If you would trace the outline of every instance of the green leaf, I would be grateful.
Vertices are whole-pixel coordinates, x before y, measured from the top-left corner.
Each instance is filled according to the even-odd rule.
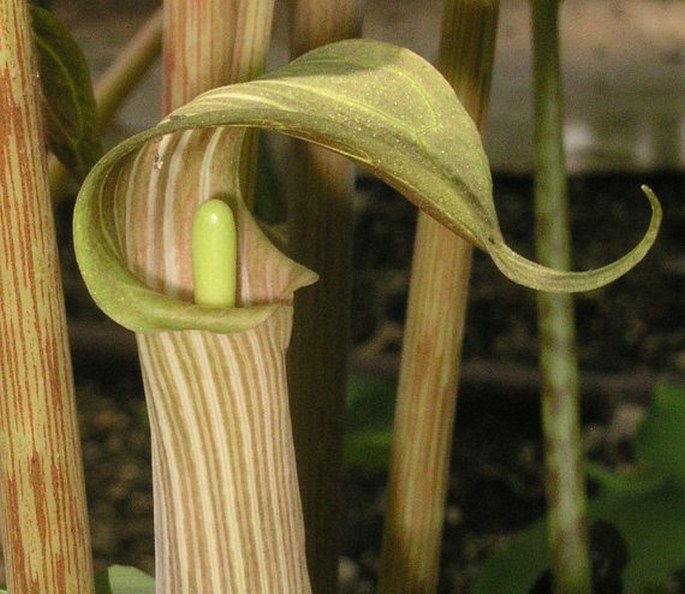
[[[115,565],[97,573],[95,580],[95,586],[96,594],[154,594],[155,590],[155,583],[154,578],[136,568],[124,566]]]
[[[432,66],[408,50],[375,41],[351,39],[316,49],[285,67],[256,80],[208,91],[177,110],[155,127],[124,142],[105,155],[85,181],[76,207],[74,231],[77,255],[85,281],[102,310],[132,331],[192,328],[205,329],[236,328],[237,317],[214,310],[203,310],[167,297],[146,284],[127,265],[126,221],[135,205],[129,200],[158,183],[142,175],[143,162],[155,167],[168,179],[164,167],[173,161],[173,155],[157,155],[155,147],[198,141],[200,131],[227,128],[259,127],[297,137],[328,148],[371,170],[427,213],[486,252],[506,275],[525,286],[552,291],[591,290],[614,280],[641,260],[654,242],[661,219],[661,207],[651,191],[645,190],[652,208],[652,218],[645,237],[631,252],[612,264],[584,273],[563,272],[542,267],[513,252],[504,242],[495,213],[489,167],[477,129],[457,99],[452,88]],[[200,167],[204,149],[194,146],[183,154],[194,162],[185,167]],[[196,134],[183,136],[190,129]]]
[[[356,469],[371,472],[387,469],[392,439],[393,417],[395,402],[396,386],[392,383],[369,376],[351,375],[348,380],[347,399],[347,414],[348,424],[345,434],[344,457],[347,465]]]
[[[470,594],[519,594],[529,592],[537,579],[546,569],[549,565],[549,556],[544,522],[537,522],[531,527],[510,539],[505,546],[490,556],[478,574],[470,590]]]
[[[685,567],[685,491],[684,472],[685,438],[682,429],[685,424],[685,394],[682,390],[666,387],[656,389],[636,440],[637,472],[611,472],[594,465],[588,465],[588,475],[599,483],[601,494],[590,502],[588,513],[590,520],[602,519],[610,522],[620,530],[628,546],[629,562],[623,578],[627,592],[656,592],[671,574]],[[537,577],[549,564],[544,522],[539,522],[514,539],[489,559],[479,575],[472,590],[472,594],[512,594],[529,591]]]
[[[64,25],[46,9],[31,4],[30,11],[38,60],[39,72],[45,105],[48,144],[53,153],[80,182],[102,154],[99,133],[98,114],[87,63],[80,48]]]
[[[632,472],[627,471],[621,472],[616,472],[592,463],[586,463],[586,470],[588,478],[596,482],[603,492],[612,492],[619,496],[622,494],[636,495],[647,494],[659,489],[666,482],[664,476],[653,469],[647,469],[641,468]]]
[[[664,582],[671,574],[685,567],[685,516],[682,512],[685,507],[685,492],[671,485],[663,484],[658,489],[634,495],[628,494],[606,493],[591,502],[589,509],[589,518],[606,520],[618,528],[627,544],[629,556],[628,565],[623,575],[626,592],[642,592]],[[518,594],[529,591],[537,578],[549,565],[549,560],[544,522],[538,522],[490,557],[479,574],[471,590],[471,594]]]
[[[633,496],[621,496],[608,492],[599,496],[589,507],[590,518],[602,518],[614,524],[621,532],[627,544],[629,556],[628,566],[624,574],[624,584],[627,592],[641,592],[658,583],[662,583],[673,573],[685,567],[685,516],[682,512],[685,508],[685,491],[672,484],[663,483],[661,488]]]
[[[685,417],[685,390],[662,386],[655,391],[647,414],[641,425],[635,445],[637,456],[646,466],[655,472],[677,483],[685,490]]]

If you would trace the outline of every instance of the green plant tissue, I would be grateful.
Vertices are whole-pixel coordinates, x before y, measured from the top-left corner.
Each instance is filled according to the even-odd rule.
[[[685,430],[685,391],[670,387],[663,386],[658,388],[653,395],[649,411],[642,424],[635,445],[638,458],[651,469],[677,483],[681,488],[685,489]]]
[[[115,565],[100,572],[96,575],[95,584],[96,594],[154,594],[155,590],[155,585],[154,578],[134,567]]]

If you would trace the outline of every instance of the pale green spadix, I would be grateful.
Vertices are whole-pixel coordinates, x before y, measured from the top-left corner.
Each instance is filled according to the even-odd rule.
[[[233,307],[235,303],[237,272],[237,248],[236,225],[232,210],[225,202],[217,199],[211,199],[198,207],[193,218],[191,244],[192,274],[193,278],[194,300],[196,304],[217,307]]]
[[[329,148],[366,167],[430,215],[489,254],[501,271],[515,282],[539,290],[565,292],[595,289],[616,279],[638,263],[654,243],[663,214],[654,193],[645,189],[653,215],[643,239],[628,253],[613,263],[585,272],[564,272],[543,267],[513,252],[503,240],[493,203],[491,176],[479,133],[447,82],[430,64],[406,49],[370,40],[349,40],[322,47],[257,80],[210,90],[172,113],[157,126],[123,142],[104,156],[92,170],[80,192],[75,214],[75,244],[81,271],[96,301],[114,320],[135,331],[192,328],[229,332],[255,324],[254,314],[269,315],[263,306],[225,310],[198,306],[146,284],[130,264],[132,255],[127,226],[139,209],[154,210],[154,204],[138,205],[135,196],[171,179],[182,179],[184,168],[202,169],[214,161],[207,156],[219,145],[213,130],[258,127],[297,137]],[[142,176],[143,167],[160,168],[159,174]],[[242,142],[242,134],[235,130],[231,138],[235,146]],[[155,225],[155,216],[139,216]],[[163,155],[157,155],[157,146],[166,147]],[[183,150],[183,158],[174,158],[175,151]],[[207,145],[196,144],[205,134]],[[237,176],[238,167],[225,167]],[[193,150],[182,149],[193,141]]]

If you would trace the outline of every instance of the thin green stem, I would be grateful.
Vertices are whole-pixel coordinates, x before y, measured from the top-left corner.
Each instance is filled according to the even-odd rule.
[[[548,531],[554,592],[561,594],[585,594],[591,592],[591,572],[587,544],[586,507],[581,440],[578,369],[575,341],[575,328],[572,296],[565,294],[538,293],[538,319],[541,349],[540,364],[542,379],[542,419],[545,448],[545,480],[548,509]],[[558,31],[558,0],[532,0],[534,55],[535,119],[535,207],[537,256],[541,264],[569,270],[571,261],[569,211],[563,142],[563,104],[561,84]]]

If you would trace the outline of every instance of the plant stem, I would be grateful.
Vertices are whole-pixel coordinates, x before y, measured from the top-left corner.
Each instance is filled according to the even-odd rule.
[[[449,467],[472,249],[470,244],[421,212],[418,220],[398,392],[379,580],[379,594],[429,594],[437,590],[444,510],[449,474]],[[439,67],[453,86],[466,108],[479,126],[483,124],[487,107],[492,70],[499,4],[498,0],[448,0],[445,9],[439,61]]]
[[[263,73],[266,67],[273,15],[273,0],[164,0],[163,75],[163,114],[168,112],[192,99],[200,93],[219,86],[249,80]],[[247,134],[241,153],[241,174],[243,198],[250,205],[255,181],[257,147],[256,134]]]
[[[225,250],[221,273],[237,277],[235,307],[205,303],[207,295],[193,295],[208,314],[253,318],[251,325],[223,333],[177,328],[167,317],[137,336],[151,427],[157,590],[161,594],[185,594],[191,592],[230,592],[234,594],[308,593],[304,532],[289,414],[284,361],[292,319],[292,291],[313,281],[313,274],[289,260],[268,243],[238,196],[237,162],[229,160],[241,142],[234,128],[212,128],[168,135],[145,146],[131,159],[123,159],[112,176],[105,210],[98,218],[112,225],[114,241],[125,266],[147,286],[170,295],[175,308],[184,309],[191,303],[198,271],[191,266],[212,264],[192,261],[192,250],[216,252],[218,245],[198,246],[192,237],[191,224],[198,211],[192,204],[206,204],[217,198],[231,207],[236,225],[235,266],[233,241],[215,237]],[[260,307],[269,304],[275,307],[264,319]]]
[[[183,0],[166,0],[164,6],[163,59],[164,63],[163,110],[166,113],[190,100],[202,92],[226,84],[253,79],[264,71],[268,52],[274,0],[201,0],[190,2]]]
[[[578,368],[575,347],[575,330],[572,297],[568,294],[538,293],[538,321],[541,347],[540,362],[542,381],[542,419],[545,449],[545,482],[548,507],[548,531],[554,592],[568,594],[591,593],[591,575],[587,544],[586,507],[581,440]],[[541,264],[569,270],[571,257],[567,186],[563,145],[563,106],[560,69],[558,31],[558,0],[532,0],[534,59],[535,133],[534,163],[535,167],[535,207],[537,256]]]
[[[337,572],[340,538],[340,484],[342,471],[350,297],[351,287],[352,202],[354,191],[354,169],[347,159],[308,143],[293,142],[293,170],[297,171],[297,182],[289,204],[289,244],[292,257],[320,275],[320,282],[297,292],[293,336],[288,355],[288,368],[293,426],[307,538],[307,551],[313,591],[322,594],[332,594],[337,591]],[[300,0],[292,9],[291,50],[293,58],[326,43],[359,35],[361,31],[361,8],[358,0]]]
[[[223,335],[197,331],[157,333],[138,336],[150,412],[155,471],[155,498],[157,557],[157,592],[168,594],[199,592],[224,592],[234,594],[270,594],[277,592],[304,594],[310,591],[306,566],[303,522],[299,497],[285,377],[285,351],[290,331],[292,308],[284,308],[263,323],[247,331]]]
[[[137,85],[159,57],[162,45],[162,31],[163,13],[161,7],[151,15],[117,56],[115,60],[96,83],[94,92],[97,103],[101,127],[110,121],[116,111]]]
[[[285,384],[284,353],[290,332],[291,310],[287,308],[250,331],[225,335],[194,331],[137,335],[150,417],[153,452],[157,593],[174,594],[193,592],[230,592],[234,594],[269,594],[276,591],[309,593],[304,551],[304,537]],[[129,253],[142,277],[168,294],[188,298],[192,288],[189,247],[190,223],[197,203],[212,198],[235,198],[240,205],[239,172],[251,174],[255,164],[250,150],[243,150],[242,131],[232,129],[166,139],[170,147],[159,160],[159,176],[145,167],[142,187],[152,188],[151,207],[169,216],[144,218],[146,225],[138,229],[134,214],[127,221],[141,248]],[[164,111],[171,110],[212,87],[245,80],[261,72],[265,66],[273,6],[272,0],[255,1],[211,0],[196,1],[168,0],[164,6]],[[249,196],[251,180],[240,188]],[[212,157],[204,157],[207,146]]]
[[[63,297],[48,185],[46,156],[32,37],[25,0],[4,0],[0,1],[0,197],[0,304],[0,448],[3,454],[0,469],[0,495],[2,502],[2,534],[9,591],[31,594],[90,594],[94,590],[84,483]]]
[[[98,107],[99,122],[101,130],[105,128],[123,102],[136,87],[158,57],[161,51],[162,27],[162,9],[158,9],[145,23],[123,50],[117,56],[115,61],[106,71],[95,85],[94,93]],[[51,156],[49,160],[49,170],[51,193],[54,202],[58,202],[63,197],[68,175],[67,171],[55,157]]]

